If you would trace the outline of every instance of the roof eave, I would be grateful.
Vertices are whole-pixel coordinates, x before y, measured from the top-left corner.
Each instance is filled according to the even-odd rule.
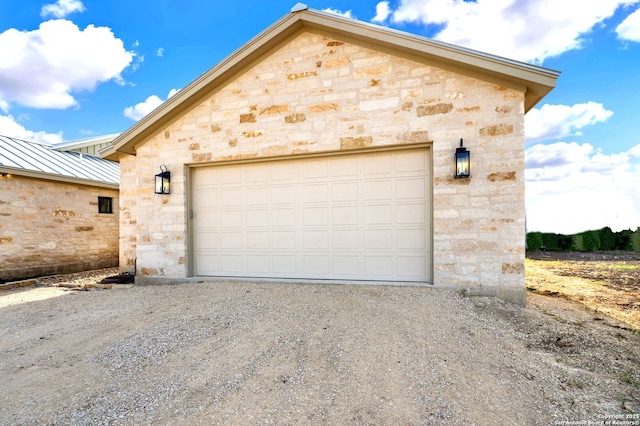
[[[438,62],[469,70],[475,73],[493,73],[499,78],[525,92],[525,113],[532,108],[555,87],[560,72],[550,69],[493,55],[389,28],[337,16],[326,12],[312,11],[305,19],[305,25],[322,29],[329,28],[333,31],[366,42],[374,40],[376,44],[380,45],[415,56],[430,57]]]
[[[136,146],[141,141],[154,134],[162,124],[190,108],[194,102],[215,87],[220,80],[225,80],[225,76],[230,76],[247,64],[261,56],[264,52],[277,45],[304,26],[299,13],[292,13],[285,16],[270,26],[212,68],[203,74],[185,88],[181,90],[116,138],[111,145],[100,151],[102,158],[118,162],[123,155],[136,155]]]
[[[332,32],[349,38],[384,47],[415,56],[428,57],[438,62],[456,67],[474,74],[492,74],[494,78],[525,93],[525,112],[532,108],[547,94],[554,88],[560,72],[499,57],[379,26],[315,10],[300,10],[284,16],[165,102],[115,139],[110,146],[100,151],[102,157],[116,162],[124,155],[136,155],[137,148],[164,126],[168,122],[179,116],[221,83],[303,28],[308,28]]]
[[[75,140],[67,141],[52,145],[50,146],[54,149],[59,150],[65,151],[64,150],[84,148],[85,147],[97,145],[113,141],[120,133],[115,133],[113,134],[103,135],[98,137]]]
[[[119,190],[119,183],[115,183],[88,179],[42,172],[21,169],[3,166],[0,166],[0,173],[5,173],[12,175],[33,178],[38,179],[42,179],[60,182],[71,183],[88,186],[106,188]]]

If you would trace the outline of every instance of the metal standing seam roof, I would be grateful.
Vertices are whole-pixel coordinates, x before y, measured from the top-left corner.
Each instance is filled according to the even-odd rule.
[[[0,136],[0,172],[46,179],[59,180],[89,185],[118,188],[119,184],[120,168],[118,163],[93,156],[76,152],[56,150],[55,146],[22,140],[10,137]]]

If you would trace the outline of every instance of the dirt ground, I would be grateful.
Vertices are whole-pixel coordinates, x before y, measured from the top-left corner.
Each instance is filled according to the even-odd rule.
[[[560,297],[573,301],[597,313],[603,313],[624,322],[633,329],[640,330],[640,253],[626,252],[598,253],[589,253],[571,252],[567,253],[547,252],[529,253],[526,263],[527,283],[528,290],[539,294]]]
[[[74,282],[73,288],[46,287],[0,292],[0,425],[83,424],[413,424],[481,425],[606,424],[640,424],[640,332],[630,324],[563,297],[529,293],[526,309],[491,298],[464,298],[456,293],[421,287],[348,286],[207,282],[155,287],[114,286],[110,289],[84,288],[83,283],[94,283],[113,270],[43,279],[50,286]],[[527,260],[527,285],[544,294],[543,286],[563,278],[559,259]],[[635,268],[611,268],[624,273]]]

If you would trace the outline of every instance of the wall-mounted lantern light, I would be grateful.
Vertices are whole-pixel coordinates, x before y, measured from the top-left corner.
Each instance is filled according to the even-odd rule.
[[[160,165],[161,173],[155,175],[155,194],[170,194],[170,173],[165,165]]]
[[[470,152],[466,150],[463,146],[463,140],[461,137],[460,142],[460,147],[456,148],[455,159],[456,172],[455,173],[455,178],[470,178]]]

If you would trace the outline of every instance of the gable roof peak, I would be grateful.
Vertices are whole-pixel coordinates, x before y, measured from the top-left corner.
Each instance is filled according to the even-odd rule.
[[[300,11],[307,10],[308,8],[308,6],[306,4],[299,2],[298,3],[294,5],[291,9],[291,13],[299,12]]]
[[[298,3],[285,15],[203,74],[115,139],[112,145],[100,151],[101,157],[118,161],[121,155],[135,155],[138,145],[144,143],[164,126],[184,113],[216,88],[238,75],[248,66],[261,59],[264,54],[304,31],[326,34],[355,43],[361,43],[372,48],[383,49],[449,69],[461,74],[488,81],[523,92],[525,96],[524,112],[531,110],[555,85],[560,72],[538,66],[524,63],[437,41],[421,36],[309,8],[304,3]]]

